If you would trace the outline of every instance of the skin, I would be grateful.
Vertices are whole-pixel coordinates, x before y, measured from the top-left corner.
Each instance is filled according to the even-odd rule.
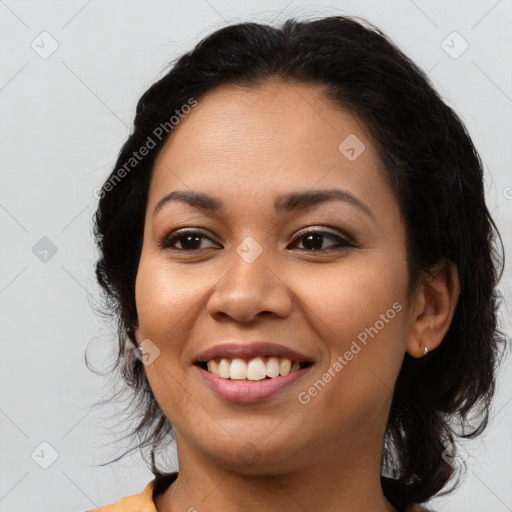
[[[179,479],[155,500],[158,512],[239,510],[242,502],[244,511],[395,511],[385,498],[380,485],[380,461],[393,387],[406,351],[413,357],[422,357],[425,346],[434,351],[448,329],[459,292],[454,268],[444,264],[430,281],[421,281],[409,299],[404,225],[394,193],[386,183],[376,149],[359,120],[326,100],[319,86],[273,80],[251,89],[228,85],[211,91],[181,120],[157,158],[149,192],[142,252],[136,281],[137,341],[149,339],[161,352],[145,369],[156,400],[175,428],[179,465]],[[266,340],[282,344],[309,356],[316,362],[301,381],[273,399],[251,404],[234,404],[221,399],[205,385],[193,364],[199,352],[232,338],[246,341]],[[335,188],[347,190],[370,207],[373,217],[347,202],[329,200],[309,210],[276,213],[272,206],[277,196],[285,193]],[[305,405],[297,397],[313,385],[351,346],[361,332],[373,325],[397,302],[403,307],[352,359]],[[224,211],[212,213],[174,200],[153,214],[157,202],[174,189],[204,192],[224,202]],[[164,249],[158,243],[177,228],[195,228],[204,235],[189,253],[183,251],[183,238]],[[299,232],[315,232],[323,227],[356,242],[357,247],[337,247],[338,239],[322,237],[315,252]],[[365,150],[352,162],[337,147],[351,133],[365,143]],[[263,252],[250,264],[235,251],[248,235],[257,241]],[[256,455],[252,464],[238,454],[250,441]]]

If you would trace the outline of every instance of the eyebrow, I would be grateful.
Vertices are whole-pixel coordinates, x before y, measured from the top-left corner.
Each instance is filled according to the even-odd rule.
[[[303,209],[311,209],[325,202],[334,200],[347,203],[357,208],[375,220],[376,216],[372,209],[363,201],[355,196],[347,190],[339,189],[327,189],[325,190],[314,190],[295,192],[283,195],[277,197],[274,203],[274,209],[278,212],[282,211],[291,212]],[[175,201],[182,202],[196,208],[214,212],[223,211],[223,204],[221,200],[201,192],[183,191],[173,191],[161,198],[153,212],[153,217],[162,209],[165,204]]]

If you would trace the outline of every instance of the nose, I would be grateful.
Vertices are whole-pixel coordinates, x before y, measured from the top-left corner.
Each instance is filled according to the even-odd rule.
[[[235,251],[230,261],[230,267],[224,275],[217,283],[207,303],[207,309],[210,315],[216,319],[229,317],[239,322],[247,323],[252,321],[262,314],[273,314],[281,318],[288,316],[292,308],[291,294],[288,287],[278,273],[270,269],[270,259],[266,257],[267,248],[252,262],[247,261]]]

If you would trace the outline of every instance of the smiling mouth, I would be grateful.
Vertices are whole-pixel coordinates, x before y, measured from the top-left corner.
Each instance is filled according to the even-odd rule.
[[[312,362],[303,362],[293,361],[287,358],[273,357],[260,357],[250,358],[252,359],[230,358],[224,358],[220,357],[212,359],[208,361],[199,361],[194,364],[200,367],[204,370],[222,379],[231,380],[259,381],[287,375],[296,372],[313,364]]]

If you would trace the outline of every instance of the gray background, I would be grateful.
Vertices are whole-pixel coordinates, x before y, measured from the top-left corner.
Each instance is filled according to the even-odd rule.
[[[83,511],[141,491],[153,476],[137,453],[109,467],[99,468],[94,465],[121,453],[122,443],[114,443],[115,431],[109,418],[116,406],[92,407],[109,390],[107,381],[91,373],[84,364],[85,349],[98,367],[112,361],[112,350],[116,343],[114,328],[92,311],[99,298],[93,271],[95,255],[91,234],[91,218],[97,202],[93,191],[102,184],[129,132],[137,100],[171,59],[187,51],[208,33],[230,22],[249,20],[282,22],[285,18],[341,14],[362,16],[381,28],[428,73],[439,91],[464,119],[485,164],[487,201],[502,233],[506,248],[511,246],[512,210],[511,140],[512,87],[511,44],[512,1],[508,0],[450,1],[400,0],[326,1],[322,4],[307,4],[298,0],[243,2],[223,0],[191,0],[186,2],[73,0],[57,2],[0,0],[0,106],[1,110],[0,189],[0,335],[2,344],[0,402],[0,511],[51,510],[55,512]],[[467,478],[457,492],[430,505],[441,511],[503,512],[512,510],[511,462],[512,458],[512,373],[509,359],[501,373],[492,424],[481,439],[465,445],[469,453]],[[511,274],[508,268],[500,286],[510,304]],[[506,331],[510,332],[511,305],[505,304],[501,312]]]

